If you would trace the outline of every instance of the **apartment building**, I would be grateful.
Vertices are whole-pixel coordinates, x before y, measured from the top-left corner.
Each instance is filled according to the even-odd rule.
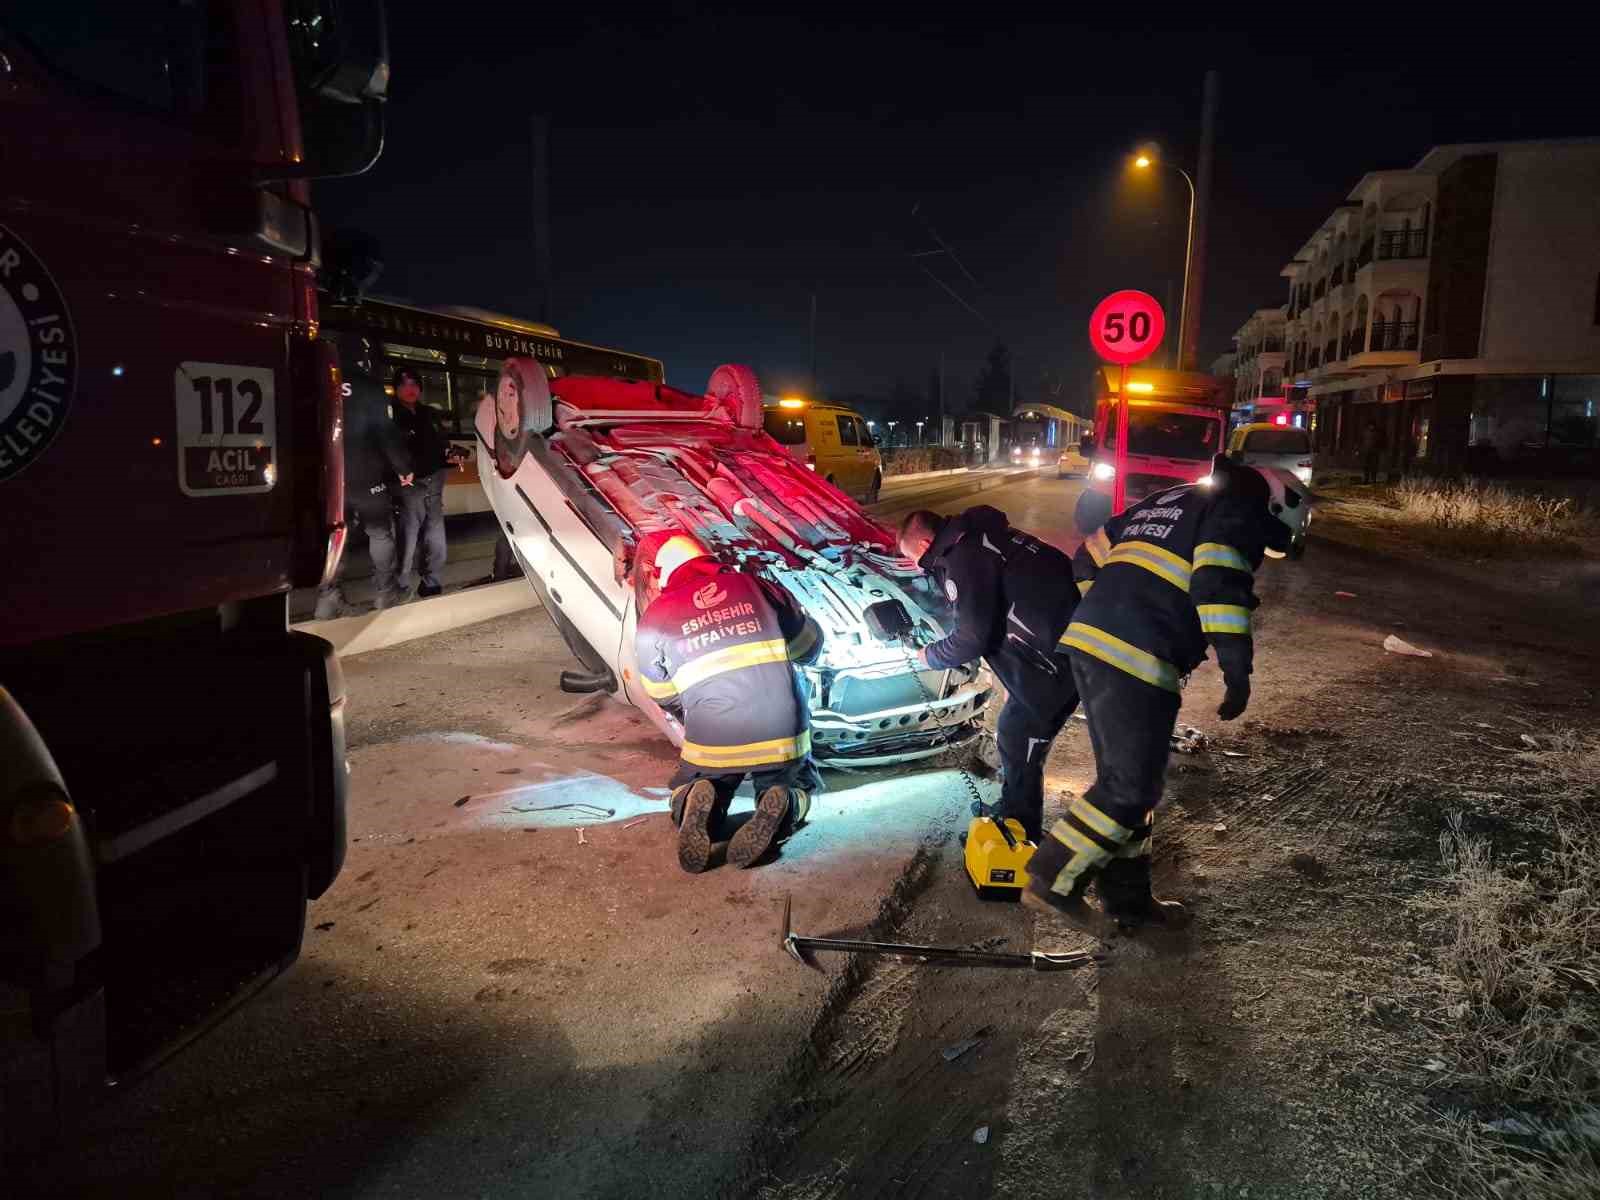
[[[1285,347],[1286,307],[1258,309],[1233,336],[1235,350],[1231,373],[1234,380],[1234,420],[1239,423],[1268,418],[1283,410],[1287,403],[1285,388],[1286,351]]]
[[[1390,469],[1595,472],[1600,469],[1600,139],[1454,145],[1434,147],[1410,170],[1378,171],[1364,176],[1282,270],[1290,288],[1284,323],[1285,379],[1291,398],[1312,404],[1318,450],[1335,461],[1353,457],[1367,424],[1378,426]]]

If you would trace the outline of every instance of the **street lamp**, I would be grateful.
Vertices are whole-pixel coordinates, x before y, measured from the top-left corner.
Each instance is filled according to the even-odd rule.
[[[922,420],[918,420],[916,423],[918,434],[918,445],[920,448],[923,444],[923,427],[926,421]]]
[[[1185,361],[1183,340],[1187,331],[1187,319],[1195,226],[1196,192],[1193,180],[1182,168],[1154,157],[1155,150],[1137,153],[1132,164],[1135,169],[1146,170],[1154,166],[1162,166],[1174,171],[1182,177],[1188,186],[1190,199],[1188,219],[1184,278],[1177,343],[1176,366],[1181,370]]]

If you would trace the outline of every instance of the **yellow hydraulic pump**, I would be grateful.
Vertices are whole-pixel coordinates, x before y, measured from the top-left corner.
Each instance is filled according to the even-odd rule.
[[[980,897],[991,899],[1018,900],[1027,881],[1026,866],[1038,847],[1027,840],[1023,828],[1018,820],[985,815],[974,818],[965,837],[964,861],[967,872]]]

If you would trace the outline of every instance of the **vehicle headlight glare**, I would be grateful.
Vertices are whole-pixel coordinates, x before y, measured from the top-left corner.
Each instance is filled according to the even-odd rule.
[[[1110,464],[1101,462],[1094,464],[1091,470],[1091,474],[1094,479],[1104,481],[1114,478],[1116,472],[1114,467]]]

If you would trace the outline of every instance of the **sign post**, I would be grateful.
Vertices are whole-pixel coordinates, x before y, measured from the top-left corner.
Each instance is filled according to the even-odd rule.
[[[1165,330],[1165,316],[1161,305],[1147,293],[1127,288],[1108,295],[1096,307],[1091,316],[1089,330],[1092,347],[1104,360],[1119,366],[1116,443],[1112,495],[1112,512],[1121,512],[1126,503],[1126,468],[1129,418],[1128,365],[1146,360],[1160,346]]]

